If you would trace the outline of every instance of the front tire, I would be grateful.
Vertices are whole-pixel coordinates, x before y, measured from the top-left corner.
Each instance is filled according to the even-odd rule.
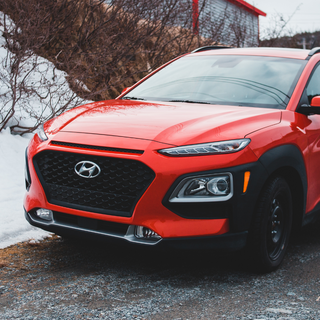
[[[267,183],[262,192],[258,201],[256,213],[253,222],[250,237],[250,252],[255,268],[260,272],[270,272],[278,268],[282,262],[284,258],[289,241],[290,234],[292,226],[292,200],[290,188],[284,178],[278,176],[273,178]]]

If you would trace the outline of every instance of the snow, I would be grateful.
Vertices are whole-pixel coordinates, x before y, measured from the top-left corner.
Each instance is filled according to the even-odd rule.
[[[68,108],[89,102],[77,97],[74,92],[70,89],[66,80],[66,73],[56,69],[53,64],[41,57],[37,56],[31,52],[20,66],[21,72],[18,77],[18,81],[21,87],[27,88],[26,92],[22,92],[15,106],[15,115],[7,124],[5,130],[0,131],[0,245],[0,249],[22,241],[31,240],[39,240],[51,234],[47,232],[29,225],[24,216],[23,201],[25,190],[24,169],[25,151],[32,134],[22,136],[10,134],[10,127],[18,124],[28,127],[32,127],[41,123],[53,116],[55,111],[69,102]],[[7,48],[2,34],[4,26],[4,15],[0,11],[0,123],[12,105],[12,91],[10,79],[10,73],[14,55]],[[6,23],[9,28],[14,26],[11,20],[7,17]]]
[[[9,17],[0,12],[0,111],[0,125],[14,105],[14,116],[12,116],[6,126],[12,127],[16,125],[27,127],[27,129],[15,128],[16,132],[24,132],[30,127],[36,126],[59,114],[61,109],[66,105],[68,110],[86,102],[76,95],[69,87],[68,81],[66,80],[67,74],[59,70],[49,61],[35,54],[31,51],[21,50],[22,57],[17,58],[14,52],[7,49],[8,45],[16,49],[20,45],[6,40],[2,35],[5,27],[8,33],[15,29],[15,25]],[[83,90],[90,91],[85,85],[76,79],[76,84]]]
[[[26,220],[24,216],[23,205],[23,197],[25,193],[24,170],[25,149],[27,146],[30,138],[10,134],[10,128],[8,128],[1,132],[0,133],[0,166],[1,170],[0,187],[0,249],[9,246],[18,242],[25,241],[31,239],[39,240],[49,235],[49,233],[38,228],[31,226]]]

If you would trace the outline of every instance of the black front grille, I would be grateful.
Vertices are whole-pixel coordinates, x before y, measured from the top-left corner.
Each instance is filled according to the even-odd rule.
[[[139,161],[133,160],[108,157],[86,155],[66,152],[54,151],[43,151],[36,155],[33,160],[36,171],[42,184],[48,200],[50,203],[72,208],[99,213],[130,217],[137,202],[155,177],[155,173],[147,166]],[[84,178],[79,176],[75,171],[76,164],[82,161],[91,161],[98,165],[102,171],[96,178]]]

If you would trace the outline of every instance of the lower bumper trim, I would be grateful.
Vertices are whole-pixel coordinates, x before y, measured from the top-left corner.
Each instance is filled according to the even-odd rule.
[[[125,229],[124,231],[109,231],[98,229],[92,228],[97,220],[86,218],[78,217],[80,221],[87,220],[82,225],[71,223],[52,220],[53,221],[49,221],[43,220],[37,217],[33,214],[25,210],[25,217],[28,222],[32,225],[65,237],[85,237],[90,238],[94,240],[104,239],[108,238],[113,239],[125,240],[128,242],[137,243],[147,245],[155,245],[159,243],[163,239],[151,240],[146,240],[142,238],[136,238],[134,234],[135,232],[135,226],[131,225],[124,225]],[[77,218],[75,215],[73,221]],[[55,217],[56,213],[53,213],[54,217]]]
[[[163,239],[161,245],[164,246],[168,246],[179,249],[212,249],[216,251],[237,251],[243,249],[246,245],[247,241],[248,231],[237,233],[228,233],[220,235],[210,236],[197,237],[181,238],[169,238]]]
[[[134,236],[134,232],[135,226],[129,225],[126,232],[108,232],[101,230],[94,230],[81,226],[77,226],[65,223],[54,221],[43,221],[25,210],[25,219],[32,225],[54,233],[63,236],[69,237],[86,238],[94,240],[113,239],[123,240],[127,242],[135,243],[145,245],[155,245],[158,247],[168,247],[180,249],[213,249],[217,251],[235,251],[243,249],[246,246],[248,231],[237,233],[228,233],[220,235],[182,238],[165,238],[154,241],[139,239]]]

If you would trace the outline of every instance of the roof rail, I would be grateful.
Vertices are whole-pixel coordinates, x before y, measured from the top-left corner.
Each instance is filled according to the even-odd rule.
[[[320,47],[314,47],[316,48],[312,48],[309,53],[307,58],[305,59],[308,60],[315,54],[318,53],[320,53]]]
[[[210,50],[223,49],[231,48],[233,47],[223,46],[203,46],[205,47],[201,47],[196,49],[191,52],[192,53],[194,53],[204,51]]]

